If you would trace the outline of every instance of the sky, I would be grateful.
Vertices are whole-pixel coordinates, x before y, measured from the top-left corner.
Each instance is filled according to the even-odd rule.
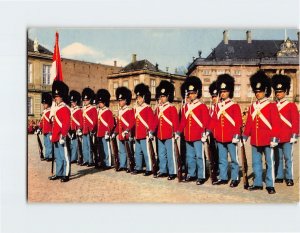
[[[55,32],[59,31],[59,44],[62,57],[103,64],[112,65],[116,59],[118,66],[125,66],[131,62],[132,54],[137,54],[137,60],[147,59],[153,64],[158,63],[160,69],[164,71],[169,67],[169,72],[174,73],[176,67],[178,71],[184,71],[192,61],[193,57],[198,57],[198,51],[202,51],[202,57],[206,57],[223,39],[223,31],[228,29],[229,39],[236,40],[242,40],[246,38],[246,31],[251,30],[252,35],[252,39],[269,39],[284,40],[285,36],[293,40],[297,40],[297,29],[274,28],[270,29],[250,29],[202,28],[61,28],[37,27],[35,28],[28,28],[28,37],[34,40],[36,38],[39,43],[51,51],[53,51],[55,40]]]

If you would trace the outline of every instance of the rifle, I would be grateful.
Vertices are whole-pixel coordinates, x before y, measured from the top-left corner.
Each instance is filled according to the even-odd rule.
[[[93,134],[91,135],[90,136],[91,150],[93,155],[95,166],[96,167],[98,166],[99,158],[98,159],[97,146],[97,139],[95,135],[96,134]]]
[[[133,151],[130,147],[129,144],[128,140],[125,140],[124,142],[127,156],[129,163],[129,168],[130,172],[134,171],[135,163]]]
[[[112,155],[114,158],[114,166],[115,170],[119,170],[120,166],[120,163],[118,153],[118,148],[116,138],[111,138],[110,142],[112,150],[110,151],[112,151]]]
[[[215,141],[212,135],[209,135],[209,138],[207,138],[207,142],[206,140],[208,147],[207,151],[208,153],[208,158],[210,162],[210,166],[209,173],[210,171],[210,176],[212,183],[213,183],[218,180],[217,175],[218,177],[218,154],[217,149],[215,143]]]
[[[37,134],[37,139],[39,147],[40,159],[43,160],[44,160],[43,147],[41,140],[38,133]]]
[[[153,140],[149,138],[148,141],[150,155],[149,155],[151,159],[152,164],[152,168],[153,176],[156,177],[157,177],[157,172],[158,170],[157,165],[156,158],[152,141]]]
[[[51,174],[53,177],[54,171],[54,163],[55,158],[54,154],[55,156],[54,149],[54,143],[52,143],[52,155],[51,170]]]
[[[182,165],[181,156],[179,152],[178,143],[177,145],[177,140],[174,139],[175,157],[176,155],[177,163],[177,174],[178,182],[181,182],[182,180]]]
[[[77,136],[78,141],[78,145],[77,150],[78,158],[77,163],[80,164],[83,162],[83,158],[82,147],[82,138],[81,136]]]
[[[243,131],[243,125],[240,129],[241,137],[241,151],[242,167],[242,174],[244,186],[244,189],[248,189],[249,186],[247,172],[248,172],[248,168],[246,155],[244,142],[242,137]]]

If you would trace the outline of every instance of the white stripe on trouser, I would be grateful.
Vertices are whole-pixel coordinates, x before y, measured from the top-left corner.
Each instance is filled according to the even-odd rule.
[[[174,139],[175,138],[172,138],[172,154],[173,162],[174,170],[174,174],[177,174],[177,165],[175,155]]]
[[[205,163],[204,148],[204,143],[202,142],[201,141],[202,145],[202,151],[201,152],[202,156],[203,170],[203,178],[205,178],[205,169],[206,171]]]
[[[274,168],[274,157],[273,159],[274,155],[274,148],[270,148],[271,150],[270,156],[271,162],[272,176],[272,184],[274,188],[275,173]]]
[[[70,170],[69,171],[70,168],[68,154],[68,152],[67,147],[65,142],[63,145],[64,150],[64,154],[66,162],[66,176],[67,176],[71,175],[69,174]]]
[[[237,144],[235,144],[236,152],[236,159],[238,166],[237,179],[238,181],[239,179],[239,165],[238,152],[238,148]]]
[[[294,143],[292,143],[291,150],[291,171],[292,173],[291,174],[293,180],[293,172],[294,174],[293,169],[293,157]]]
[[[111,154],[110,141],[105,139],[107,141],[108,153],[108,159],[109,163],[108,166],[111,166]]]
[[[148,160],[150,169],[151,172],[152,170],[152,162],[150,156],[149,150],[149,146],[150,146],[148,142],[149,138],[150,137],[146,137],[146,147],[148,156]]]

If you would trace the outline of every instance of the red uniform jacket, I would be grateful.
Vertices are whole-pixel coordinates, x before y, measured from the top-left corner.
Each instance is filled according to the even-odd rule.
[[[279,137],[279,141],[280,143],[289,142],[291,137],[295,134],[298,135],[299,133],[299,115],[297,107],[295,103],[288,102],[287,100],[282,100],[278,102],[277,101],[278,112],[279,110],[279,115],[281,119],[281,128]]]
[[[49,117],[50,115],[50,108],[44,110],[41,118],[40,124],[39,126],[42,131],[43,134],[46,134],[51,133],[52,129],[52,123],[51,125]]]
[[[282,124],[279,115],[277,107],[275,103],[271,103],[268,99],[262,99],[264,100],[254,102],[249,109],[246,123],[244,133],[245,137],[251,136],[250,144],[256,146],[266,146],[270,145],[270,142],[274,137],[278,139],[281,132],[281,128]]]
[[[97,123],[97,112],[96,108],[90,105],[86,105],[88,106],[84,106],[82,110],[83,112],[83,134],[87,134],[92,131],[96,131]]]
[[[68,106],[63,102],[57,106],[55,114],[53,120],[52,138],[51,141],[54,142],[58,142],[60,138],[61,135],[65,137],[67,136],[70,126],[70,110]]]
[[[157,131],[157,137],[161,140],[169,139],[172,138],[174,133],[178,131],[179,124],[179,120],[177,111],[176,107],[175,107],[168,102],[162,105],[161,105],[156,109],[155,114],[156,121],[154,122],[158,122]]]
[[[220,102],[216,105],[215,114],[213,114],[211,122],[209,127],[213,133],[215,139],[219,142],[225,143],[227,142],[231,142],[233,138],[237,135],[240,135],[240,131],[242,124],[242,118],[241,111],[239,105],[233,102],[232,100],[228,99],[228,100]]]
[[[126,140],[127,138],[128,139],[131,133],[131,129],[132,130],[135,123],[134,110],[130,107],[126,105],[121,110],[120,108],[117,120],[117,125],[115,131],[118,135],[119,140],[125,140],[125,139],[122,135],[122,132],[127,131],[130,133],[126,134]]]
[[[97,137],[104,137],[105,133],[107,132],[110,134],[114,127],[114,118],[112,113],[111,110],[106,107],[102,107],[104,108],[98,110],[98,115],[97,132]]]
[[[140,106],[138,106],[134,109],[135,115],[135,138],[138,139],[145,139],[147,135],[148,131],[154,132],[155,130],[155,121],[154,114],[150,106],[144,103]]]
[[[82,129],[83,122],[83,118],[82,111],[79,106],[75,106],[74,108],[71,108],[71,116],[70,129],[73,130]]]
[[[179,132],[184,132],[185,140],[191,142],[201,140],[202,134],[204,133],[208,126],[209,122],[209,115],[207,106],[205,104],[201,103],[199,99],[198,99],[193,102],[185,105],[182,111],[182,114],[179,128]]]
[[[211,129],[213,120],[216,116],[216,108],[217,104],[212,104],[209,109],[210,123],[208,127],[208,128],[211,132],[214,138],[215,133],[215,129],[212,128]]]

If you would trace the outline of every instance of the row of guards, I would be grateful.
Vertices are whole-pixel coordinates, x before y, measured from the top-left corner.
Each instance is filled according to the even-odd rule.
[[[274,183],[283,183],[284,178],[288,186],[293,186],[293,146],[297,141],[299,130],[299,114],[295,104],[286,100],[284,96],[290,92],[290,77],[279,74],[270,78],[263,71],[259,70],[250,77],[250,84],[256,98],[249,107],[247,112],[242,113],[238,104],[232,101],[234,90],[234,78],[227,74],[219,75],[209,88],[212,99],[209,109],[202,101],[202,83],[198,77],[187,77],[181,87],[182,103],[179,113],[172,104],[174,97],[174,85],[168,81],[162,81],[156,89],[157,106],[153,112],[150,106],[151,94],[147,85],[140,84],[135,87],[136,102],[131,109],[132,92],[127,87],[118,87],[115,94],[119,103],[118,115],[115,119],[109,107],[110,99],[110,93],[105,89],[101,89],[96,92],[89,88],[83,89],[82,93],[71,91],[63,81],[54,81],[52,88],[52,96],[48,93],[43,93],[42,102],[44,109],[37,135],[41,160],[52,161],[51,175],[50,180],[60,179],[63,183],[69,181],[72,163],[105,170],[114,167],[116,171],[123,171],[133,174],[145,173],[144,176],[165,177],[169,180],[177,179],[186,182],[196,181],[196,185],[202,185],[210,177],[213,185],[227,184],[231,180],[229,187],[236,188],[242,179],[244,188],[251,191],[263,189],[263,175],[262,156],[265,155],[266,165],[265,185],[269,194],[275,194]],[[252,162],[254,177],[253,185],[249,186],[248,179],[248,169],[245,144],[249,136],[252,149]],[[275,102],[269,99],[271,92],[273,86],[276,98]],[[43,146],[39,137],[42,132],[44,136],[45,153],[43,153]],[[242,168],[242,178],[239,176],[240,164]],[[54,176],[54,159],[56,163],[56,173]],[[239,144],[242,148],[238,157]],[[274,154],[278,156],[275,163]],[[230,170],[228,159],[230,154]],[[82,107],[78,106],[82,100]]]

